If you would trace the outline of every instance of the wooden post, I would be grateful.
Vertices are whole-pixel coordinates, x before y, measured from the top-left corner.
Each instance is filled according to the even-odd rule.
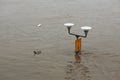
[[[75,52],[78,53],[81,51],[81,46],[82,38],[78,38],[80,39],[75,40]]]

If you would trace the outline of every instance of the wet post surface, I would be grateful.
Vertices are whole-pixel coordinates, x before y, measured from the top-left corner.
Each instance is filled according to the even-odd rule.
[[[81,53],[81,46],[82,38],[77,39],[79,38],[77,38],[75,41],[75,61],[76,59],[75,63],[80,63],[81,61],[81,55],[80,57]]]

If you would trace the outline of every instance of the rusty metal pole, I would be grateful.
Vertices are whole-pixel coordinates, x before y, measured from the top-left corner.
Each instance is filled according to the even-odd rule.
[[[78,37],[75,41],[75,53],[77,53],[81,52],[82,39],[83,38],[79,38],[78,40]]]

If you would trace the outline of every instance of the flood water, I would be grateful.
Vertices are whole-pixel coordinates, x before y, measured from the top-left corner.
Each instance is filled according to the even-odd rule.
[[[119,80],[120,78],[120,25],[120,0],[0,0],[0,80]],[[63,24],[67,22],[72,22],[76,25],[72,27],[72,32],[79,34],[84,34],[82,30],[80,30],[80,26],[90,26],[94,28],[89,32],[88,37],[82,40],[82,60],[80,64],[74,64],[75,59],[74,56],[74,47],[75,37],[68,35],[66,27],[65,28]],[[34,56],[33,51],[37,49],[41,51],[41,54]],[[38,23],[43,25],[41,27],[37,27]]]

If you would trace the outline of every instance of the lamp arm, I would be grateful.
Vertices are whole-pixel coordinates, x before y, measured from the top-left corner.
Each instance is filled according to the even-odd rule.
[[[86,30],[84,31],[85,35],[84,36],[82,35],[75,35],[81,37],[86,38],[88,34],[88,30]]]
[[[88,33],[88,30],[84,30],[85,35],[84,36],[82,35],[78,35],[70,32],[71,28],[72,27],[68,27],[67,26],[69,35],[73,35],[78,39],[80,37],[86,38]]]
[[[87,36],[87,35],[86,33],[83,37],[83,35],[79,35],[72,33],[69,31],[68,30],[69,35],[73,35],[77,38],[81,37],[86,38]]]
[[[77,37],[81,37],[86,38],[88,34],[88,30],[86,30],[84,31],[85,35],[84,36],[82,35],[77,35],[73,34]]]

